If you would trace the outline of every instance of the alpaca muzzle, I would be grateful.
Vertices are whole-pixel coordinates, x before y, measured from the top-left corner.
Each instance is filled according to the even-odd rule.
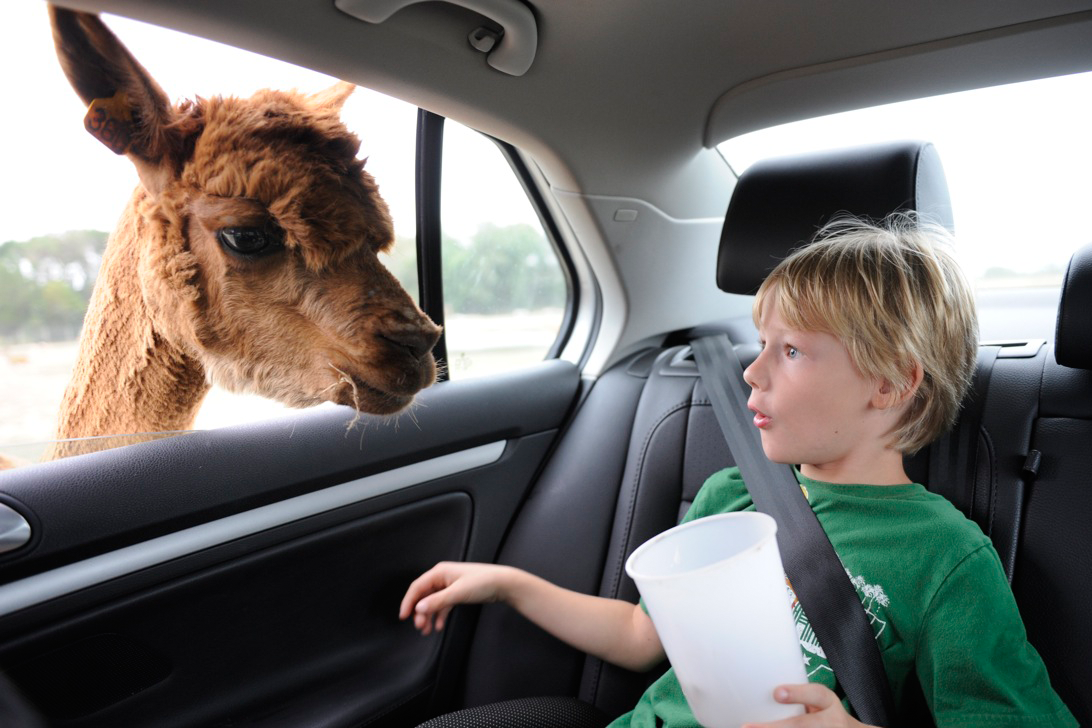
[[[429,354],[439,339],[441,330],[430,323],[416,328],[401,328],[379,333],[377,337],[391,346],[402,349],[413,359],[419,361]]]

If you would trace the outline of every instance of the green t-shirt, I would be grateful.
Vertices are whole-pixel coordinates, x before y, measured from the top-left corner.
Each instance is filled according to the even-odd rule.
[[[828,484],[798,476],[805,494],[844,565],[870,618],[897,706],[902,704],[916,675],[937,726],[1078,726],[1076,721],[1052,689],[1042,660],[1031,646],[997,554],[983,532],[943,498],[917,484],[889,486]],[[642,695],[635,709],[612,723],[610,728],[676,728],[698,725],[685,700],[674,671],[670,669]],[[702,487],[684,521],[755,507],[736,467],[713,474]],[[836,679],[790,587],[787,598],[791,599],[809,680],[835,689]]]

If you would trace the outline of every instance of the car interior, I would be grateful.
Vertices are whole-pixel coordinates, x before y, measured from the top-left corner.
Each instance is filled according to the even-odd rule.
[[[572,650],[504,606],[459,607],[442,633],[424,637],[397,617],[399,600],[412,579],[442,559],[514,565],[579,592],[636,601],[639,595],[623,564],[638,546],[679,522],[707,476],[734,463],[688,345],[706,333],[727,333],[745,364],[759,352],[750,300],[775,263],[839,213],[878,219],[907,209],[960,230],[939,153],[927,138],[764,159],[737,176],[714,148],[722,140],[759,128],[862,106],[1092,69],[1092,3],[1086,1],[927,3],[914,9],[847,0],[806,7],[787,2],[589,3],[234,0],[64,0],[72,8],[132,17],[274,56],[382,91],[487,134],[503,144],[558,247],[566,252],[571,304],[557,342],[543,363],[487,377],[439,382],[420,394],[411,420],[365,416],[361,433],[345,434],[346,408],[319,408],[257,423],[191,433],[0,473],[0,504],[19,515],[26,529],[0,557],[0,721],[24,726],[413,726],[454,711],[485,706],[509,725],[553,724],[575,710],[571,725],[603,724],[628,710],[665,667],[634,674]],[[1048,332],[1002,328],[984,335],[975,383],[954,430],[906,461],[910,477],[950,499],[991,538],[1003,562],[1032,643],[1042,656],[1054,688],[1081,724],[1092,724],[1091,595],[1079,576],[1092,572],[1091,496],[1082,479],[1092,457],[1092,252],[1091,244],[1073,252]],[[900,718],[908,725],[931,724],[923,705]]]

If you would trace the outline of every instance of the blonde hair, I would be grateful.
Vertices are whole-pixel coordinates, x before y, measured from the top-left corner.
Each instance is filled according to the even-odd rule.
[[[951,251],[952,235],[943,227],[919,220],[911,213],[896,213],[877,225],[857,218],[841,218],[820,229],[815,242],[793,252],[774,269],[757,291],[753,312],[757,324],[765,301],[774,300],[785,323],[795,329],[826,332],[838,337],[846,347],[852,362],[865,377],[889,383],[900,396],[912,387],[916,364],[920,364],[925,375],[891,434],[891,447],[903,453],[914,453],[953,425],[976,365],[978,327],[973,293]]]

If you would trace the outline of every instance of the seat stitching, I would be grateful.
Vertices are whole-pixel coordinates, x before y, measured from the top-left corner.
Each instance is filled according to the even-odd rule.
[[[689,408],[692,401],[688,399],[673,406],[661,415],[659,419],[650,427],[642,443],[639,459],[633,479],[633,486],[627,509],[624,534],[621,545],[621,554],[625,555],[631,540],[633,515],[647,453],[648,445],[655,433],[670,416],[683,409]],[[611,585],[611,595],[616,594],[619,585],[623,561],[615,564]]]
[[[624,567],[624,557],[631,539],[633,518],[635,507],[649,443],[656,432],[668,418],[678,412],[691,406],[692,400],[687,399],[669,407],[649,428],[641,444],[639,459],[635,469],[632,491],[627,506],[625,528],[621,541],[620,549],[614,551],[620,556],[616,560],[607,595],[616,598],[621,580],[621,572]],[[598,693],[598,687],[604,665],[602,659],[595,659],[590,678],[590,693],[594,700]]]
[[[981,432],[981,437],[985,440],[987,449],[987,462],[990,468],[990,489],[991,487],[988,521],[989,535],[992,535],[994,528],[994,523],[996,516],[996,506],[999,488],[998,485],[998,468],[994,467],[994,447],[989,432],[983,428]]]

